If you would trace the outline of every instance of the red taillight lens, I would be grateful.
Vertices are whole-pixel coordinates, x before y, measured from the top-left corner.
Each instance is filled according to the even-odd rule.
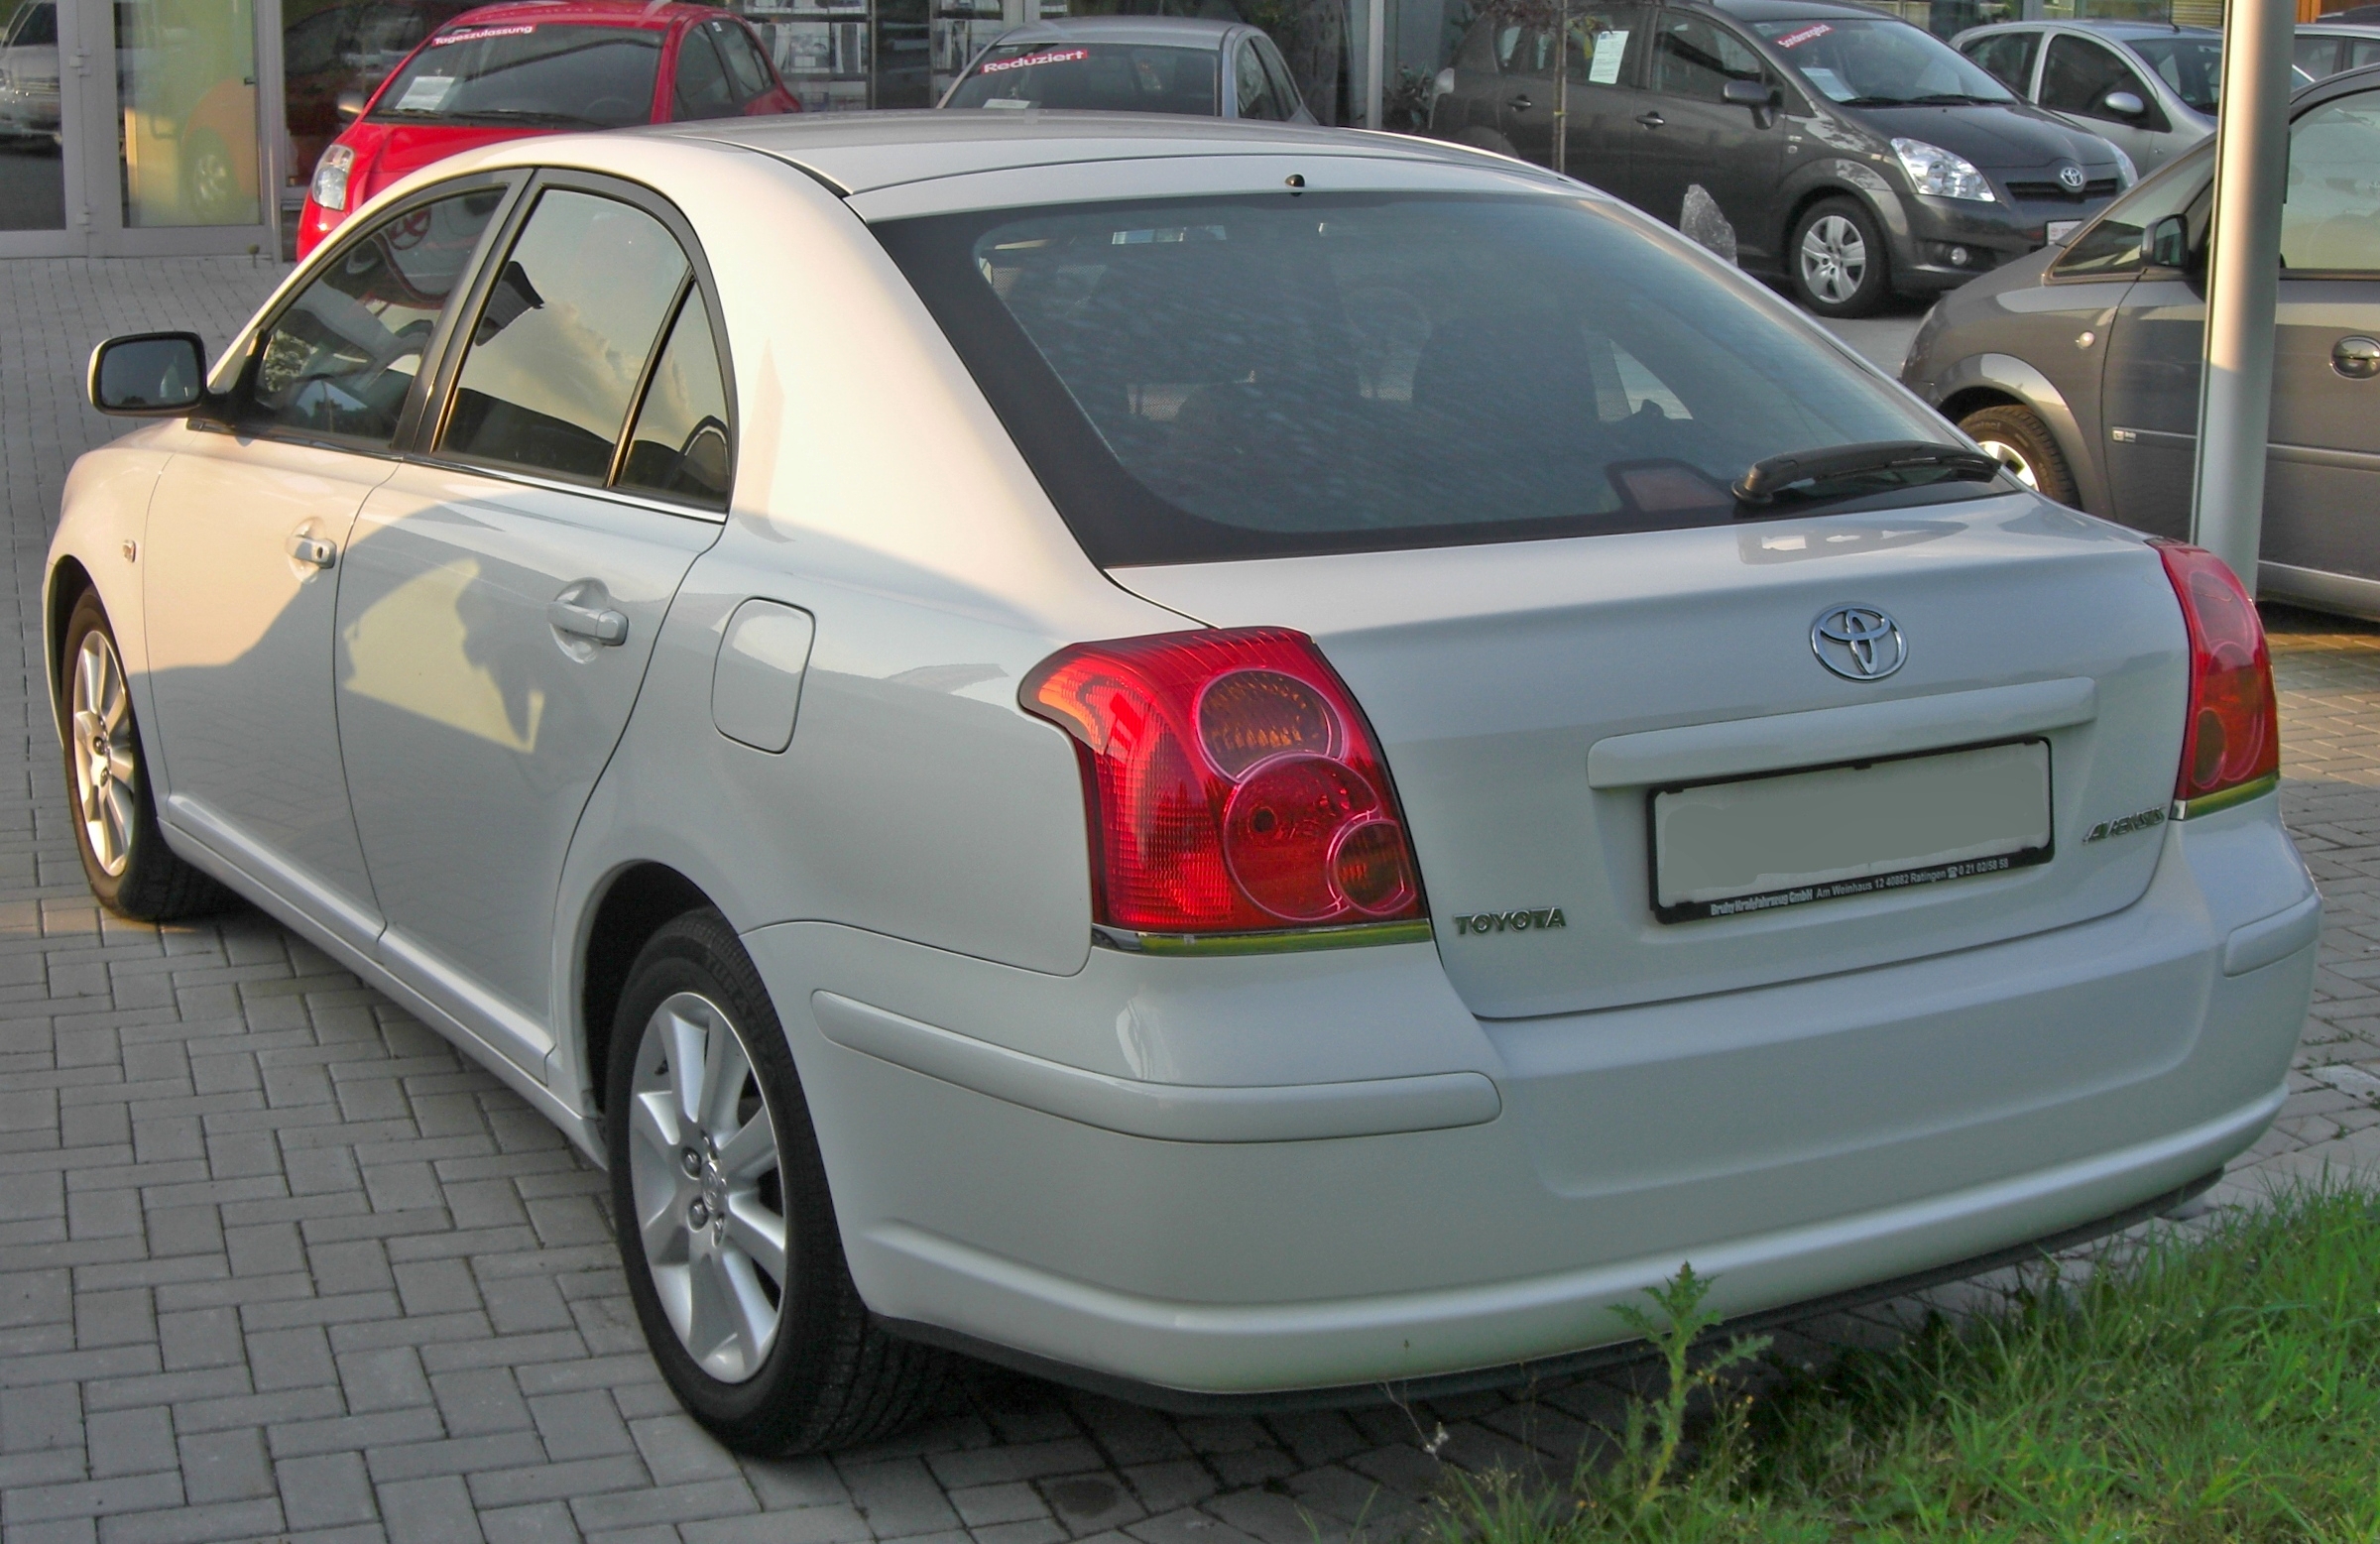
[[[2190,638],[2192,678],[2189,717],[2175,798],[2184,804],[2273,776],[2279,770],[2278,718],[2266,640],[2254,605],[2228,566],[2210,551],[2181,543],[2159,540],[2155,543],[2182,607]]]
[[[1285,629],[1254,629],[1163,635],[1068,648],[1036,667],[1019,688],[1023,708],[1066,729],[1080,743],[1093,838],[1097,920],[1119,928],[1155,933],[1231,933],[1417,918],[1422,913],[1418,877],[1399,810],[1370,733],[1347,689],[1307,637]]]

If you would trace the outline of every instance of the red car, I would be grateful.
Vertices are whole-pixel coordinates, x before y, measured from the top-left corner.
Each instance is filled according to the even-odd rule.
[[[317,163],[299,222],[296,252],[301,259],[371,194],[427,163],[490,142],[538,134],[799,111],[799,101],[783,86],[756,33],[743,20],[708,6],[641,0],[527,0],[466,11],[430,35],[384,81]]]

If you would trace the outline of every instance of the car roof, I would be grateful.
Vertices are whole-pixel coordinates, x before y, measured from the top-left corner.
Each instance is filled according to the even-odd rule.
[[[494,25],[530,23],[611,26],[656,29],[724,14],[714,7],[666,0],[513,0],[483,6],[455,15],[439,31]]]
[[[2297,24],[2297,33],[2304,35],[2369,38],[2380,31],[2380,16],[2371,22],[2361,23],[2325,19],[2318,22]]]
[[[1074,18],[1028,23],[1002,33],[995,44],[1029,44],[1043,42],[1092,42],[1140,43],[1220,50],[1228,36],[1245,28],[1243,23],[1205,19],[1135,16]]]
[[[1574,188],[1578,184],[1509,158],[1419,137],[1344,129],[1154,114],[1032,110],[990,113],[913,110],[759,117],[609,131],[604,138],[626,135],[699,139],[742,147],[795,166],[842,194],[857,194],[903,183],[983,173],[1102,162],[1256,155],[1312,155],[1430,165],[1494,168]]]
[[[1748,22],[1819,20],[1891,20],[1898,19],[1866,6],[1830,3],[1823,0],[1715,0],[1715,8],[1731,17]]]
[[[2175,37],[2220,37],[2219,31],[2192,25],[2117,19],[2085,18],[2042,18],[1992,23],[1964,30],[1956,36],[1964,38],[2017,31],[2056,29],[2080,31],[2121,39]]]

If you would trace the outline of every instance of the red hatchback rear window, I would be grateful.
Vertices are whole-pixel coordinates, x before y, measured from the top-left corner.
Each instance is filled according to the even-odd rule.
[[[382,123],[559,128],[606,128],[645,123],[651,119],[663,33],[654,29],[527,22],[453,26],[438,34],[397,73],[380,96],[370,117]]]

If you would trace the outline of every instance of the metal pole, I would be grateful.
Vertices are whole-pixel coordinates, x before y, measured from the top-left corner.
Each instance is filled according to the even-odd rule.
[[[1367,0],[1365,15],[1367,32],[1365,47],[1367,73],[1365,127],[1376,131],[1383,127],[1386,10],[1386,0]]]
[[[1568,0],[1557,0],[1554,48],[1554,104],[1552,117],[1553,137],[1551,152],[1551,169],[1558,175],[1566,175],[1567,149],[1567,121]]]
[[[2255,594],[2272,391],[2282,207],[2286,189],[2289,99],[2296,0],[2230,0],[2223,50],[2201,403],[2192,522],[2193,539],[2222,557]]]

